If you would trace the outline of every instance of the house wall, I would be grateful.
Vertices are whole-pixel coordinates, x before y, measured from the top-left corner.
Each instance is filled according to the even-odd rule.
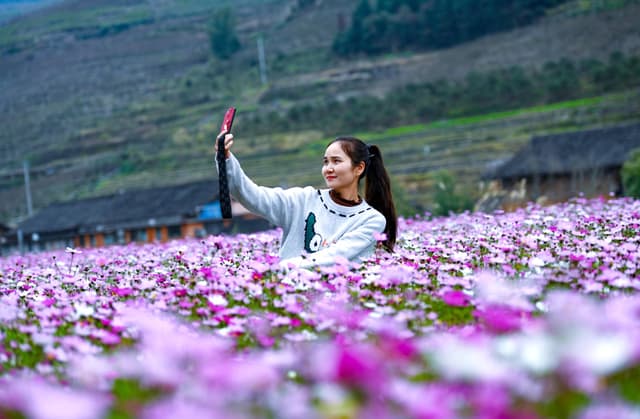
[[[607,196],[612,193],[619,193],[621,189],[619,179],[616,173],[600,173],[593,172],[589,173],[576,173],[571,175],[548,177],[540,181],[537,186],[534,179],[529,197],[536,199],[543,197],[550,202],[562,202],[577,196],[583,196],[587,198],[591,198],[599,196]]]
[[[248,215],[227,220],[219,220],[207,223],[201,222],[186,222],[181,225],[145,227],[141,229],[121,230],[117,232],[103,232],[91,234],[79,234],[73,231],[66,231],[50,237],[46,236],[41,238],[37,243],[26,240],[24,250],[31,251],[63,249],[67,246],[71,246],[75,248],[88,248],[108,246],[112,244],[123,244],[130,243],[138,237],[139,243],[148,242],[166,242],[172,239],[200,237],[210,234],[232,234],[239,231],[247,233],[271,228],[267,222],[254,216]],[[9,251],[9,246],[1,244],[3,252]],[[140,235],[135,232],[142,232],[146,234]],[[145,241],[140,241],[143,236]],[[264,223],[259,223],[260,219]]]
[[[179,237],[170,237],[168,226],[150,227],[143,229],[146,234],[146,239],[143,241],[137,240],[141,243],[166,242],[172,238],[181,238],[198,237],[206,232],[204,224],[200,222],[194,223],[186,223],[178,227],[179,229]],[[74,237],[73,242],[75,247],[82,247],[86,248],[97,247],[105,247],[105,235],[102,233],[85,234]],[[135,241],[136,236],[135,232],[139,230],[124,230],[124,244]]]
[[[147,228],[147,241],[151,243],[155,242],[157,240],[156,235],[156,228],[154,227],[149,227],[151,228]]]
[[[161,234],[160,241],[163,243],[168,241],[168,229],[166,226],[162,226],[164,227],[161,227]]]
[[[614,194],[619,195],[622,190],[619,169],[612,169],[591,171],[566,175],[560,175],[529,177],[525,178],[526,183],[524,196],[520,203],[512,203],[511,208],[503,208],[509,211],[513,207],[521,206],[529,202],[541,202],[547,204],[563,202],[578,196],[589,198]],[[512,180],[503,181],[503,188],[507,190],[515,189],[517,183]]]
[[[186,223],[181,226],[182,237],[189,237],[193,238],[202,235],[205,230],[204,228],[204,224],[200,222],[201,223]]]

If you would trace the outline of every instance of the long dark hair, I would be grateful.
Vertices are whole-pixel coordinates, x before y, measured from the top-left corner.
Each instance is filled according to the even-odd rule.
[[[365,162],[365,169],[359,179],[365,178],[365,200],[374,208],[384,215],[386,222],[386,226],[384,232],[387,238],[382,243],[387,250],[392,251],[396,241],[397,235],[397,217],[392,195],[390,178],[385,168],[381,152],[378,146],[374,145],[368,145],[359,139],[354,137],[339,137],[331,141],[330,145],[339,142],[343,150],[352,161],[352,165],[356,166],[362,162]]]

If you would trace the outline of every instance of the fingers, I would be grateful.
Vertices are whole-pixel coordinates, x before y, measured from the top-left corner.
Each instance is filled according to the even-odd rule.
[[[230,156],[230,150],[233,144],[233,134],[227,133],[223,134],[222,132],[217,138],[215,144],[215,150],[217,154],[218,148],[218,142],[222,135],[224,135],[224,142],[225,158],[229,158]]]
[[[233,144],[233,134],[227,134],[225,137],[225,150],[228,151],[231,147]]]
[[[228,158],[230,157],[230,150],[233,144],[233,135],[231,134],[229,134],[225,136],[225,157]]]

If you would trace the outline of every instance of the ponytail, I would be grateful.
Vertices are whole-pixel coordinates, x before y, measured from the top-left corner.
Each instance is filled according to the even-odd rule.
[[[368,146],[369,152],[369,160],[365,168],[365,200],[373,207],[384,215],[386,220],[385,232],[387,238],[383,241],[383,245],[390,251],[392,251],[396,241],[397,231],[397,216],[391,190],[391,182],[383,162],[382,156],[379,147],[375,145]]]
[[[365,162],[365,169],[360,178],[365,178],[365,201],[381,213],[386,218],[386,224],[384,232],[387,238],[381,243],[389,251],[393,251],[397,236],[397,216],[395,207],[392,196],[390,179],[385,167],[380,149],[377,145],[368,145],[356,138],[352,137],[339,137],[330,143],[340,142],[344,151],[351,159],[353,164],[357,165],[361,162]]]

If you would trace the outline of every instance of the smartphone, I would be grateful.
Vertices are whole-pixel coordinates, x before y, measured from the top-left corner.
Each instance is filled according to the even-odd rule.
[[[234,119],[235,118],[236,108],[232,107],[231,107],[226,111],[221,127],[221,133],[229,133],[231,130]]]
[[[221,135],[219,135],[216,159],[218,164],[219,176],[219,195],[222,217],[225,219],[232,219],[232,212],[227,175],[224,147],[224,134],[230,133],[236,112],[235,107],[230,107],[226,112],[221,127]]]

